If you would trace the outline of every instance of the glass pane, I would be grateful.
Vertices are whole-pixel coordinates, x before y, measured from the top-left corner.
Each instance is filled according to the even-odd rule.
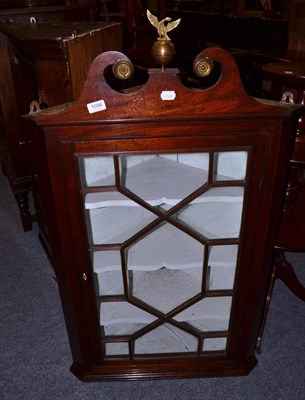
[[[211,246],[209,250],[208,269],[206,287],[207,290],[233,290],[237,258],[238,245],[228,245],[224,246],[220,245],[218,246]]]
[[[120,335],[129,335],[134,333],[141,329],[145,326],[156,320],[157,318],[151,314],[127,302],[122,301],[120,302],[104,302],[100,304],[100,324],[104,330],[105,336]]]
[[[121,267],[121,260],[119,251],[98,251],[93,253],[93,268],[97,282],[96,294],[99,296],[112,295],[124,295],[124,290],[123,279]]]
[[[129,248],[127,253],[128,267],[129,271],[133,271],[129,275],[129,291],[135,297],[164,313],[168,312],[192,297],[201,292],[203,263],[204,246],[200,243],[184,233],[170,224],[164,224],[140,240]]]
[[[184,331],[170,324],[167,323],[153,330],[135,341],[135,354],[139,355],[142,354],[182,353],[192,352],[196,352],[198,345],[198,341],[195,337]]]
[[[203,343],[203,347],[202,348],[203,352],[212,351],[223,351],[226,349],[227,339],[228,338],[224,338],[220,337],[222,338],[206,338]]]
[[[116,343],[106,343],[105,346],[106,356],[126,355],[129,355],[129,348],[128,343],[123,343],[125,342],[120,343],[114,342]]]
[[[99,290],[97,294],[98,295],[104,296],[109,295],[123,295],[124,293],[124,289],[122,275],[121,271],[108,271],[110,272],[105,272],[97,274],[98,282],[98,286]]]
[[[234,151],[232,152],[218,152],[214,154],[214,180],[219,181],[244,180],[246,176],[246,172],[247,164],[248,153],[244,151]]]
[[[121,259],[120,252],[116,250],[111,250],[113,251],[97,251],[93,253],[93,267],[95,272],[98,273],[110,271],[116,271],[121,269]]]
[[[231,306],[232,298],[230,295],[225,297],[214,297],[204,298],[175,316],[175,320],[187,323],[201,332],[226,331],[228,327],[231,310]]]
[[[88,157],[80,159],[80,165],[81,177],[82,185],[86,187],[99,186],[111,185],[115,185],[114,163],[112,156],[101,156],[97,157]]]
[[[121,175],[121,182],[122,186],[129,190],[152,206],[159,206],[163,204],[172,206],[178,203],[197,189],[206,183],[208,175],[207,171],[209,155],[204,153],[200,154],[180,154],[120,157]]]
[[[238,238],[239,236],[243,205],[243,195],[244,189],[241,187],[216,187],[210,189],[201,196],[196,199],[189,205],[177,213],[174,217],[176,220],[181,222],[204,237],[211,239],[224,238]]]
[[[131,290],[133,295],[151,306],[164,313],[166,313],[178,306],[200,292],[201,288],[201,282],[181,270],[171,270],[164,268],[157,271],[133,271],[131,279]]]
[[[89,232],[91,235],[91,242],[94,244],[107,244],[122,243],[131,237],[148,224],[154,220],[156,216],[144,208],[137,205],[137,203],[127,200],[131,204],[127,206],[98,206],[98,208],[90,208],[87,214],[87,224]],[[100,193],[101,197],[108,192]],[[88,203],[86,199],[86,207],[88,207]],[[89,198],[88,194],[85,199]]]

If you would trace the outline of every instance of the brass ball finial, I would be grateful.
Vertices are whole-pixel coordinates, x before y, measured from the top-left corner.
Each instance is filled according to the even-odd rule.
[[[159,36],[156,42],[152,45],[151,53],[156,61],[161,65],[163,70],[165,65],[169,64],[173,57],[176,51],[174,46],[169,37],[167,33],[177,27],[182,19],[174,20],[173,22],[171,18],[167,17],[159,21],[157,17],[152,14],[148,9],[147,11],[147,17],[150,22],[157,30]]]
[[[161,39],[162,40],[157,40],[153,45],[151,51],[151,53],[158,64],[160,64],[164,69],[164,66],[169,64],[171,62],[174,55],[176,53],[175,48],[171,40],[167,40]]]

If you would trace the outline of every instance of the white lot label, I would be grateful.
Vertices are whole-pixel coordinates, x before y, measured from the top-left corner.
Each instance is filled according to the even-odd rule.
[[[164,100],[174,100],[176,96],[176,95],[175,91],[162,91],[161,94],[161,99]]]
[[[87,108],[90,114],[93,113],[104,110],[106,109],[106,105],[104,100],[100,100],[98,101],[97,101],[90,103],[87,104]]]

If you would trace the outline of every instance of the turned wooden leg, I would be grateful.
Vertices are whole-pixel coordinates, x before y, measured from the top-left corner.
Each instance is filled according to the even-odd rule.
[[[260,324],[257,342],[256,347],[256,351],[261,354],[262,339],[266,321],[270,303],[275,280],[280,279],[288,287],[290,291],[300,299],[305,302],[305,287],[301,284],[296,275],[292,266],[285,258],[284,253],[278,253],[276,256],[273,270],[269,285],[268,291],[265,303],[265,306],[262,319]]]
[[[32,227],[33,217],[30,212],[29,207],[28,191],[23,191],[25,192],[21,192],[15,193],[15,195],[19,209],[22,222],[23,228],[25,232],[28,231],[32,230]]]
[[[297,277],[291,264],[286,260],[284,256],[282,262],[278,265],[277,266],[276,274],[276,278],[281,279],[285,285],[289,288],[291,292],[304,302],[305,300],[305,288],[300,282]]]

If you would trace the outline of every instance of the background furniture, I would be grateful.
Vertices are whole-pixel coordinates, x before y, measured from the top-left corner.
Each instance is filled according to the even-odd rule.
[[[0,10],[0,21],[23,22],[30,22],[34,17],[37,22],[46,22],[91,21],[96,20],[96,0],[19,0],[13,1],[1,1]]]
[[[18,203],[21,215],[24,230],[30,230],[32,225],[33,213],[29,210],[28,193],[31,189],[32,184],[27,167],[27,155],[24,136],[20,121],[20,116],[29,112],[31,102],[35,100],[43,107],[52,106],[77,99],[81,92],[92,60],[101,52],[109,50],[122,50],[122,38],[121,25],[117,23],[93,22],[74,23],[0,23],[0,51],[2,63],[2,72],[0,76],[0,157]]]
[[[73,358],[72,372],[82,380],[163,378],[247,374],[256,364],[255,352],[257,335],[263,311],[271,269],[274,242],[277,231],[276,221],[280,215],[287,167],[299,114],[299,106],[259,101],[250,98],[243,89],[235,62],[230,54],[218,48],[209,48],[194,60],[199,72],[207,62],[221,65],[220,79],[208,89],[194,91],[180,83],[177,69],[151,69],[146,84],[133,90],[115,90],[108,85],[107,74],[113,70],[115,76],[128,76],[131,66],[127,57],[118,52],[106,52],[97,57],[91,66],[83,92],[76,102],[37,112],[26,117],[32,176],[44,205],[54,268],[57,275]]]
[[[305,288],[299,281],[294,271],[293,266],[285,259],[285,252],[305,252],[305,180],[304,176],[305,164],[305,118],[304,114],[299,119],[296,141],[290,159],[289,175],[285,202],[280,222],[279,230],[275,244],[274,267],[266,300],[266,307],[259,336],[259,342],[261,342],[266,318],[272,294],[275,279],[281,279],[294,294],[305,302]],[[262,67],[262,75],[265,80],[271,81],[269,98],[298,103],[304,106],[305,102],[305,65],[286,62],[268,64]],[[259,343],[259,350],[262,344]]]

